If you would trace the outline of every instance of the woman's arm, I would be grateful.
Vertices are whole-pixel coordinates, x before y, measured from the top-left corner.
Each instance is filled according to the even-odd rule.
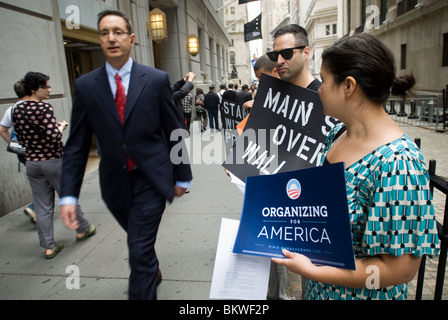
[[[9,128],[5,127],[1,125],[0,126],[0,136],[8,143],[9,143],[10,137]]]
[[[320,282],[354,288],[366,288],[368,277],[372,275],[372,272],[376,272],[379,282],[375,288],[380,288],[409,282],[414,278],[419,268],[421,259],[409,254],[397,257],[387,254],[383,254],[356,260],[355,262],[356,270],[350,270],[326,266],[317,266],[312,263],[309,258],[303,255],[283,250],[283,253],[287,259],[271,259],[278,264],[286,266],[290,270],[303,276],[308,279]],[[368,266],[375,266],[371,270]]]

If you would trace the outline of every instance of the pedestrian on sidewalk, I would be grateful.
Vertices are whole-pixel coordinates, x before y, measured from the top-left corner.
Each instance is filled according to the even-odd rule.
[[[79,196],[93,133],[99,139],[102,155],[99,170],[102,196],[112,214],[127,233],[130,270],[128,299],[157,299],[156,287],[161,280],[161,274],[155,248],[157,233],[167,200],[171,202],[177,197],[181,197],[192,184],[192,175],[190,165],[178,159],[170,159],[171,150],[180,145],[180,150],[187,150],[182,136],[176,141],[171,140],[171,132],[182,128],[173,98],[168,73],[136,63],[131,57],[131,51],[135,44],[136,37],[129,19],[121,11],[105,10],[98,15],[98,27],[101,46],[106,58],[106,65],[77,79],[72,112],[71,132],[65,148],[62,181],[61,216],[66,226],[70,228],[76,228],[79,222],[76,218],[74,204]],[[182,154],[172,152],[183,160]]]
[[[49,84],[49,77],[41,73],[35,72],[29,72],[23,80],[27,99],[16,105],[12,115],[14,127],[20,144],[26,148],[26,170],[32,193],[36,216],[36,223],[40,244],[45,250],[45,259],[52,259],[63,249],[64,245],[55,241],[54,236],[54,212],[55,190],[60,195],[60,185],[63,149],[62,144],[62,134],[68,124],[64,121],[57,123],[52,105],[42,101],[49,98],[51,91]],[[95,226],[91,225],[78,205],[76,205],[74,213],[79,223],[76,229],[78,240],[83,240],[95,233]]]
[[[205,96],[204,102],[209,118],[210,128],[212,132],[213,132],[215,128],[217,131],[220,131],[218,119],[218,113],[220,102],[219,96],[216,93],[214,85],[209,87],[209,91]]]
[[[196,91],[195,102],[195,106],[196,114],[199,119],[200,123],[201,132],[205,131],[207,126],[207,121],[208,117],[207,115],[207,111],[205,108],[205,104],[204,102],[205,96],[202,89],[197,87]]]
[[[322,164],[344,162],[346,166],[347,197],[355,258],[356,271],[326,266],[314,266],[306,256],[284,250],[285,259],[272,259],[306,278],[305,299],[373,299],[377,300],[406,299],[407,285],[416,275],[423,255],[436,256],[439,251],[439,242],[427,168],[421,152],[409,136],[388,116],[383,107],[390,94],[403,97],[416,84],[413,75],[403,75],[396,78],[394,54],[381,42],[370,34],[357,34],[340,40],[323,52],[321,72],[322,85],[318,91],[326,114],[342,121],[330,133],[323,151]],[[373,283],[369,279],[373,271],[378,280]]]
[[[7,109],[0,123],[0,136],[4,139],[6,143],[9,143],[12,136],[16,136],[15,131],[13,127],[12,117],[12,111],[15,106],[30,98],[25,94],[25,89],[23,81],[17,81],[14,86],[14,90],[19,99],[19,101],[15,104]],[[29,217],[32,223],[36,224],[36,219],[34,207],[34,203],[30,203],[24,210],[24,214]],[[19,163],[18,167],[20,172],[20,164],[26,165],[25,156],[17,154],[17,156]],[[11,134],[8,131],[13,128]]]
[[[247,84],[245,84],[242,86],[242,90],[237,93],[236,98],[236,102],[239,106],[243,107],[246,102],[253,100],[252,95]]]
[[[225,100],[233,102],[236,102],[236,98],[237,92],[234,88],[234,84],[233,83],[229,83],[228,88],[222,95],[222,99]]]
[[[179,110],[180,116],[182,123],[189,133],[190,122],[191,116],[191,97],[189,94],[194,88],[193,82],[196,76],[193,72],[189,72],[184,78],[178,81],[172,86],[173,96],[174,101]]]

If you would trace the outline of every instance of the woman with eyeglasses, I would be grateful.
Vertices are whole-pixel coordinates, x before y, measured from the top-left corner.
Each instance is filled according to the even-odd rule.
[[[344,162],[346,166],[346,186],[356,267],[355,271],[326,266],[313,265],[306,256],[287,251],[283,252],[287,259],[273,259],[278,263],[284,265],[308,279],[305,290],[305,299],[374,299],[383,300],[407,298],[407,285],[416,275],[423,255],[437,256],[439,249],[439,243],[427,169],[421,152],[408,135],[388,116],[383,107],[390,94],[403,97],[416,84],[413,75],[396,76],[393,54],[387,47],[373,36],[366,34],[357,34],[338,41],[323,53],[321,70],[322,84],[319,90],[325,113],[341,120],[341,124],[337,125],[330,134],[323,152],[322,164]]]
[[[62,140],[62,133],[68,125],[65,121],[57,123],[54,113],[54,108],[49,104],[42,101],[50,97],[51,89],[48,76],[37,72],[28,72],[23,80],[25,89],[28,99],[15,106],[13,113],[13,124],[20,144],[26,148],[26,171],[32,192],[36,215],[36,223],[40,244],[45,250],[45,259],[53,259],[63,248],[63,243],[56,243],[54,236],[54,211],[55,191],[59,193],[61,174],[63,149]],[[83,240],[95,233],[95,225],[90,225],[78,205],[78,217],[81,222],[76,236],[76,240]]]

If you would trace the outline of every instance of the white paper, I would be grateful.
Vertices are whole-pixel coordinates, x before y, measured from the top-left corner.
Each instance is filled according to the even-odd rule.
[[[247,255],[234,254],[233,249],[240,221],[223,218],[221,224],[214,269],[210,293],[210,299],[228,299],[251,300],[266,300],[270,269],[271,262],[269,258]]]
[[[245,184],[244,182],[229,171],[227,171],[229,174],[231,178],[231,183],[234,183],[243,194],[245,191]]]

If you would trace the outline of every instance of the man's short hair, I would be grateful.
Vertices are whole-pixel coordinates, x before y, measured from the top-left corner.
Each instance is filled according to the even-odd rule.
[[[258,58],[254,66],[254,71],[256,72],[260,70],[264,70],[267,72],[271,73],[276,66],[276,62],[271,61],[267,55],[266,54]]]
[[[18,98],[21,99],[27,95],[25,85],[22,79],[21,81],[17,81],[14,85],[14,90]]]
[[[117,10],[112,10],[108,9],[103,11],[98,14],[98,23],[97,21],[98,31],[100,31],[99,26],[101,21],[104,17],[112,15],[113,16],[118,16],[124,19],[126,24],[127,30],[127,31],[129,34],[133,34],[133,27],[131,22],[127,16],[123,13],[122,12]]]
[[[304,45],[309,46],[309,43],[307,31],[302,27],[296,24],[290,24],[280,28],[276,31],[274,35],[274,39],[282,35],[290,33],[294,34],[294,35],[296,39],[296,45],[299,46]]]

